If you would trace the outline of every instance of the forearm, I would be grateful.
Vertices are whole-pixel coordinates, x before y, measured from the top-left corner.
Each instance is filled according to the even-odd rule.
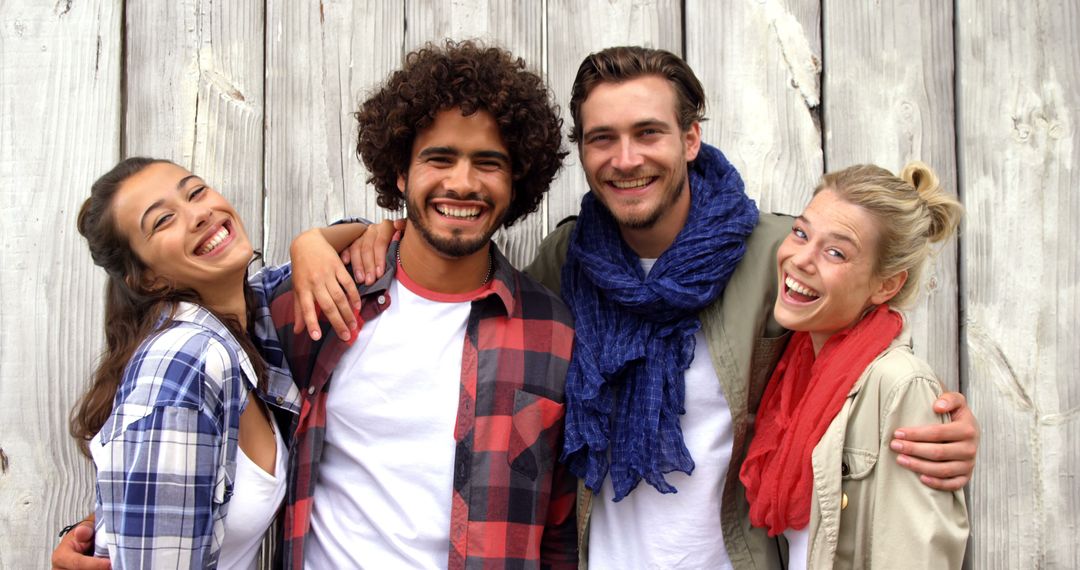
[[[368,227],[368,225],[360,222],[352,222],[348,223],[342,223],[320,228],[316,228],[308,231],[318,232],[321,236],[335,251],[342,252],[357,239],[362,236]]]

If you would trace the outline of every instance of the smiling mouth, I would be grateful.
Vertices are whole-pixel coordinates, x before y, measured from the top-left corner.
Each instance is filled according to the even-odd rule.
[[[218,231],[196,248],[195,254],[200,256],[209,254],[225,243],[231,234],[230,222],[226,222]]]
[[[608,183],[618,189],[623,190],[631,190],[644,188],[657,179],[654,175],[653,177],[646,177],[624,180],[609,180]]]
[[[446,217],[464,220],[472,220],[479,217],[483,210],[479,207],[452,207],[447,205],[439,204],[434,207],[438,213]]]
[[[799,302],[809,302],[817,300],[821,296],[820,293],[810,288],[799,282],[790,276],[785,274],[784,283],[786,288],[785,290],[789,297]]]

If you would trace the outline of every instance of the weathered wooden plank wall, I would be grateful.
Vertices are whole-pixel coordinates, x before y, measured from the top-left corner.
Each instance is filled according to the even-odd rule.
[[[0,396],[0,569],[43,568],[59,527],[90,505],[92,476],[89,463],[78,454],[66,428],[68,412],[85,384],[93,357],[101,349],[102,283],[100,272],[92,269],[89,256],[75,229],[75,216],[92,180],[120,158],[121,10],[118,1],[98,0],[78,3],[0,2],[0,244]]]
[[[1080,241],[1080,149],[1077,121],[1080,117],[1080,52],[1074,46],[1080,34],[1080,7],[1075,1],[1025,2],[963,0],[956,2],[958,149],[961,193],[969,212],[961,243],[961,276],[965,306],[963,325],[968,378],[966,389],[984,427],[985,438],[972,489],[976,539],[972,559],[974,568],[1080,568],[1080,495],[1078,442],[1080,438],[1080,295],[1077,245]]]
[[[573,74],[584,55],[610,45],[638,43],[683,54],[702,78],[710,101],[704,140],[723,149],[745,176],[748,191],[765,210],[798,212],[824,169],[871,161],[895,170],[916,157],[934,165],[946,187],[958,189],[970,212],[960,241],[943,249],[928,277],[928,294],[914,312],[916,346],[950,385],[964,388],[983,423],[984,439],[972,494],[974,568],[1080,567],[1078,456],[1069,446],[1080,434],[1078,265],[1080,156],[1075,118],[1080,115],[1080,52],[1062,47],[1080,35],[1080,9],[1075,2],[886,0],[868,3],[827,0],[405,0],[324,0],[318,3],[272,0],[152,2],[11,0],[0,4],[0,293],[0,495],[0,569],[43,566],[58,528],[87,512],[92,502],[91,471],[66,434],[66,415],[87,378],[100,342],[102,274],[90,264],[73,218],[93,179],[122,156],[148,154],[169,157],[205,176],[235,202],[271,264],[286,260],[289,238],[301,229],[349,215],[383,219],[356,156],[352,110],[414,47],[445,38],[479,37],[508,47],[548,78],[569,126],[568,101]],[[573,151],[542,210],[496,238],[515,263],[527,261],[544,234],[576,210],[586,185]]]

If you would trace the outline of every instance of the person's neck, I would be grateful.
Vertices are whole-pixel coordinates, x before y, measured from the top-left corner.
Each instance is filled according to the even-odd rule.
[[[673,243],[685,225],[688,218],[691,204],[689,184],[687,183],[676,202],[669,207],[654,224],[646,228],[632,228],[620,225],[620,234],[629,247],[641,258],[654,259],[659,258]]]
[[[211,294],[200,292],[200,302],[205,306],[211,309],[221,316],[235,318],[245,330],[247,326],[247,310],[244,292],[244,275],[240,275],[238,279],[228,287],[223,290]]]
[[[450,294],[466,293],[477,289],[484,285],[491,277],[490,242],[476,252],[462,257],[450,257],[440,253],[424,241],[418,230],[411,231],[407,228],[400,242],[399,257],[402,268],[410,279],[426,289],[439,293]]]

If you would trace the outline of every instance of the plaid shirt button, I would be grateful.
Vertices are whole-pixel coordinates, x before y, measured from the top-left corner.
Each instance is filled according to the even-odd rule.
[[[315,391],[315,387],[313,386],[309,386],[307,390],[308,395],[313,395]]]
[[[386,299],[385,295],[379,295],[376,300],[377,300],[377,303],[381,305],[385,304],[386,300]]]

